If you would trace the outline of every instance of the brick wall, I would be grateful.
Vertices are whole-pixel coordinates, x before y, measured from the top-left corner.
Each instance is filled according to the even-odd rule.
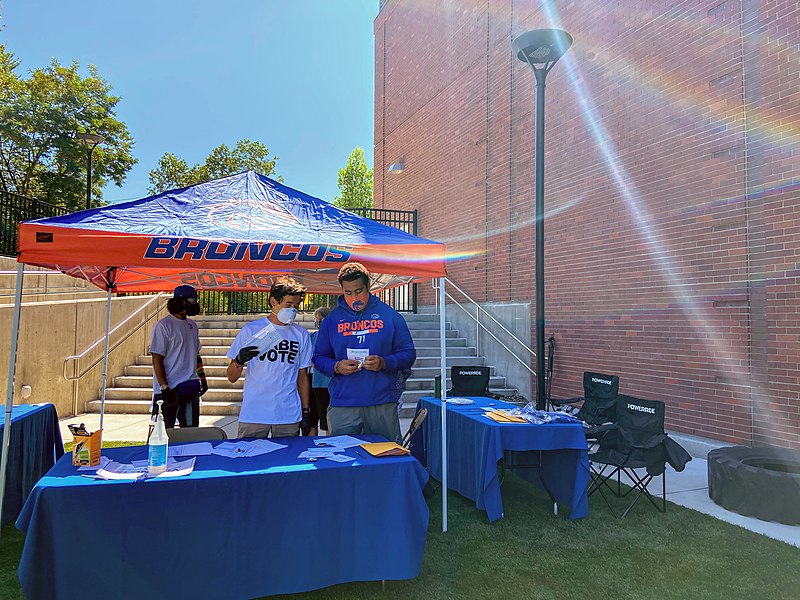
[[[794,1],[740,0],[577,0],[558,4],[560,24],[551,21],[546,3],[539,0],[387,0],[376,20],[375,203],[378,207],[419,210],[421,236],[448,242],[448,276],[480,302],[530,301],[534,294],[534,78],[528,67],[511,55],[511,39],[525,30],[557,26],[571,33],[576,43],[548,76],[546,98],[546,321],[557,343],[553,391],[555,397],[578,395],[584,369],[619,374],[624,393],[666,401],[669,428],[734,443],[765,443],[800,448],[800,282],[800,91],[800,2]],[[385,175],[388,165],[401,158],[406,164],[402,175]],[[421,304],[434,302],[428,287],[421,286]]]

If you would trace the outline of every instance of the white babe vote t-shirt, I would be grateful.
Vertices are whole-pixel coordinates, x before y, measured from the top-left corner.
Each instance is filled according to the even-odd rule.
[[[291,324],[286,326],[274,325],[284,340],[261,356],[257,356],[246,363],[243,399],[239,417],[239,422],[265,424],[287,424],[301,422],[301,403],[297,385],[298,373],[300,369],[310,367],[313,350],[308,331],[299,325]],[[269,324],[268,318],[262,318],[245,325],[236,337],[226,356],[232,360],[236,358],[239,351],[254,334]]]
[[[168,384],[172,388],[186,381],[197,379],[197,356],[201,347],[197,325],[192,319],[179,319],[171,314],[157,322],[153,329],[150,347],[150,353],[158,354],[164,356],[164,366]],[[153,380],[154,393],[160,393],[160,386],[154,375]]]

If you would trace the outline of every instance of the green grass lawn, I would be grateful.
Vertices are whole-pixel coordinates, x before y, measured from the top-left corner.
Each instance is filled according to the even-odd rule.
[[[287,599],[349,600],[432,599],[517,599],[576,600],[657,599],[794,600],[800,598],[800,549],[669,503],[667,514],[660,514],[642,500],[625,520],[614,518],[599,496],[590,497],[590,517],[574,522],[553,515],[547,495],[509,473],[503,486],[505,518],[491,525],[471,501],[450,493],[448,533],[441,533],[441,491],[429,503],[432,511],[421,575],[413,581],[388,581],[384,593],[377,582],[345,584],[309,593],[281,597]],[[22,535],[10,526],[4,527],[0,544],[0,599],[23,599],[15,573],[24,541]],[[314,556],[308,556],[305,564],[314,565]]]
[[[129,446],[140,446],[145,443],[141,441],[109,441],[107,442],[102,442],[101,447],[104,448],[122,447]],[[71,453],[73,449],[73,442],[69,441],[64,443],[65,453]]]

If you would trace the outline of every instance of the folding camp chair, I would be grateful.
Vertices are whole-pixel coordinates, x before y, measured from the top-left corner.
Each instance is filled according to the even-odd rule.
[[[412,450],[412,439],[414,435],[419,429],[426,418],[428,413],[428,408],[422,408],[417,413],[412,420],[407,431],[403,436],[400,443],[405,449]]]
[[[582,402],[581,407],[574,416],[585,423],[584,432],[590,445],[596,442],[599,436],[609,429],[609,424],[614,422],[616,414],[617,399],[619,395],[619,377],[615,375],[610,375],[586,371],[583,375],[584,397],[559,400],[550,400],[551,406],[556,407],[574,404]]]
[[[603,487],[618,497],[625,497],[633,493],[633,498],[621,516],[625,517],[642,496],[646,497],[659,512],[666,512],[666,463],[680,472],[691,458],[683,448],[667,436],[664,430],[665,404],[660,401],[645,400],[624,395],[618,395],[615,422],[598,438],[599,450],[589,454],[593,476],[589,486],[588,495],[599,491],[614,515],[618,516],[603,492]],[[662,478],[661,502],[660,506],[647,487],[659,474]],[[628,491],[621,493],[621,474],[625,474],[633,486]],[[608,482],[616,475],[617,482],[616,491]],[[646,469],[645,475],[640,475],[634,469]],[[601,465],[599,469],[594,465]]]
[[[452,387],[447,393],[448,396],[456,397],[461,396],[486,397],[494,397],[493,393],[489,391],[490,367],[482,366],[461,366],[455,365],[451,367],[451,379]]]

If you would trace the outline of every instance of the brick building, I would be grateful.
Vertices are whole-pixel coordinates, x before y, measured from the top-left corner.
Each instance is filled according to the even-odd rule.
[[[546,328],[557,339],[553,397],[578,396],[584,369],[619,374],[623,393],[666,401],[669,429],[730,442],[800,447],[800,35],[800,2],[793,0],[385,0],[375,21],[375,207],[419,210],[420,235],[449,243],[449,277],[480,303],[532,305],[534,294],[534,76],[511,52],[511,39],[526,30],[556,26],[569,32],[576,42],[547,78],[545,226]],[[388,166],[399,160],[406,166],[402,174],[386,174]],[[421,285],[421,304],[434,302],[431,290]]]

